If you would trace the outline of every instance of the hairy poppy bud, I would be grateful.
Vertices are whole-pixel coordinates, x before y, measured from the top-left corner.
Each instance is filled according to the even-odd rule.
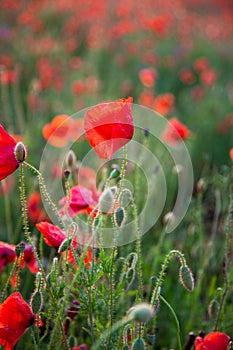
[[[67,248],[69,248],[71,244],[72,240],[72,238],[68,238],[64,240],[61,244],[58,250],[58,253],[61,253],[67,250]]]
[[[117,227],[121,227],[123,224],[125,220],[125,212],[124,208],[120,207],[116,209],[114,213],[114,220]]]
[[[132,350],[146,350],[145,344],[143,340],[144,339],[139,338],[137,339],[136,339],[132,346]]]
[[[184,288],[191,292],[194,288],[194,280],[192,272],[187,265],[182,265],[180,268],[179,273],[180,281]]]
[[[30,302],[33,313],[36,314],[40,312],[42,308],[43,304],[42,293],[39,291],[37,291],[32,294],[31,300]]]
[[[141,303],[133,307],[129,310],[129,316],[137,322],[139,322],[144,323],[149,321],[154,315],[154,308],[149,304],[145,303]]]
[[[72,169],[75,167],[76,163],[76,156],[73,150],[69,150],[65,159],[65,163],[67,166],[68,167]]]
[[[104,190],[104,191],[101,195],[99,199],[99,210],[104,213],[105,213],[109,212],[113,205],[114,201],[114,195],[111,189],[109,188],[108,188]]]
[[[16,244],[15,250],[16,256],[19,257],[21,253],[23,253],[25,248],[25,244],[23,241],[21,242],[17,245]]]
[[[208,313],[210,317],[211,318],[215,320],[216,319],[217,319],[218,314],[220,307],[219,303],[216,299],[212,299],[208,307]]]
[[[15,147],[14,152],[16,160],[20,163],[21,163],[26,159],[26,155],[27,155],[25,146],[22,142],[18,142]]]

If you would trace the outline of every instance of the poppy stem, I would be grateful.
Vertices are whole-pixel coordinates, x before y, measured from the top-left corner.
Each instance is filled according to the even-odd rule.
[[[169,309],[171,312],[175,320],[177,331],[177,338],[178,346],[179,350],[182,350],[180,335],[180,328],[179,321],[173,308],[172,307],[162,295],[160,293],[160,298]]]
[[[12,267],[8,276],[8,278],[4,286],[4,288],[2,292],[1,293],[0,300],[0,304],[1,304],[5,297],[6,292],[11,279],[13,277],[15,270],[17,266],[17,259],[16,259]]]
[[[187,264],[183,254],[180,251],[176,250],[171,250],[166,256],[164,261],[162,265],[162,268],[159,275],[158,280],[153,290],[152,296],[151,299],[151,305],[154,306],[156,302],[159,298],[160,296],[160,292],[162,284],[165,274],[167,267],[171,259],[174,255],[178,257],[182,266]]]
[[[42,174],[40,173],[38,169],[37,169],[32,165],[25,161],[24,162],[25,166],[26,166],[37,176],[41,191],[46,201],[49,203],[50,207],[53,211],[57,218],[59,223],[63,229],[65,228],[61,217],[55,204],[51,198],[46,187]]]
[[[231,185],[229,189],[229,193],[230,193],[229,197],[228,216],[227,214],[226,226],[225,233],[226,231],[225,252],[225,257],[224,274],[224,278],[225,286],[222,295],[217,315],[214,327],[214,331],[217,331],[221,315],[223,311],[225,302],[229,289],[229,271],[231,263],[230,255],[230,249],[232,237],[231,234],[233,226],[233,185]]]
[[[28,242],[32,248],[35,257],[43,277],[46,282],[48,288],[47,288],[51,298],[51,300],[56,310],[57,306],[57,301],[52,290],[51,286],[49,286],[49,282],[47,278],[42,264],[32,241],[28,224],[27,212],[26,199],[25,189],[24,176],[23,167],[25,163],[25,162],[22,163],[20,163],[19,170],[19,175],[20,173],[19,179],[20,183],[19,187],[20,193],[20,200],[22,208],[23,224],[25,232],[25,236],[26,242]],[[57,314],[59,323],[61,331],[65,346],[66,349],[69,350],[69,346],[68,343],[64,330],[62,321],[58,313]]]

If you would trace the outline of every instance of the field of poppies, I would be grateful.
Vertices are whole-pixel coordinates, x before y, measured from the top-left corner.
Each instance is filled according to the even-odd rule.
[[[233,348],[233,167],[233,4],[231,0],[133,0],[56,0],[2,0],[0,4],[0,260],[0,348],[6,350],[16,349],[117,350],[229,350]]]

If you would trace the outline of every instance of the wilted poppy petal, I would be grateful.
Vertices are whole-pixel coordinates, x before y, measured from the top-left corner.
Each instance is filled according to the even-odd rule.
[[[4,179],[5,178],[16,170],[19,164],[15,157],[14,150],[16,145],[16,141],[6,132],[2,125],[0,125],[0,180]]]
[[[32,312],[30,307],[24,300],[19,292],[15,292],[8,297],[0,306],[0,344],[7,350],[11,350],[23,334],[28,327],[34,324],[35,320],[35,316]]]
[[[37,224],[36,225],[37,229],[43,234],[45,243],[50,246],[53,247],[57,247],[57,249],[66,238],[66,233],[57,226],[56,226],[45,221],[44,221]]]
[[[127,99],[123,99],[113,102],[99,104],[87,111],[84,120],[84,126],[86,133],[86,138],[99,156],[101,158],[107,158],[111,159],[113,154],[120,148],[132,139],[134,131],[132,112],[132,98],[130,97]]]

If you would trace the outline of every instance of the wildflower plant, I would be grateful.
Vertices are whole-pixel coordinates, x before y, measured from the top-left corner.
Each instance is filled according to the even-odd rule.
[[[159,312],[165,306],[174,319],[177,349],[182,350],[181,327],[175,310],[166,297],[166,280],[172,258],[177,257],[179,263],[176,276],[187,293],[194,291],[195,280],[186,256],[176,248],[165,252],[161,267],[150,269],[150,281],[145,281],[142,242],[142,237],[154,226],[164,212],[166,200],[166,169],[172,169],[169,160],[175,164],[177,188],[162,228],[160,241],[154,243],[158,250],[163,248],[166,236],[178,226],[186,212],[193,192],[193,176],[191,160],[184,142],[190,135],[190,131],[176,119],[168,121],[151,110],[138,105],[133,105],[131,97],[113,102],[104,102],[82,111],[71,117],[61,117],[50,133],[47,129],[48,141],[43,151],[39,170],[27,161],[26,154],[30,155],[30,148],[26,149],[22,142],[17,143],[2,127],[0,149],[7,150],[8,157],[0,163],[3,178],[19,168],[19,193],[22,212],[22,222],[25,239],[16,246],[4,243],[0,247],[5,254],[0,266],[13,264],[1,294],[0,319],[0,344],[7,350],[11,350],[29,327],[32,335],[27,342],[29,349],[104,349],[108,350],[125,349],[152,349],[156,344],[155,330],[160,316]],[[32,234],[28,216],[27,183],[25,179],[29,171],[38,180],[43,206],[43,219],[33,223],[35,230]],[[34,285],[26,293],[31,296],[29,304],[21,296],[21,270],[26,263],[34,277]],[[207,336],[202,340],[196,339],[196,347],[202,349],[211,337],[211,342],[223,342],[218,335]],[[222,332],[224,345],[229,342],[229,337]],[[55,178],[51,167],[55,164],[58,170]],[[87,151],[81,159],[79,153],[82,148]],[[58,140],[64,132],[64,136],[62,147]],[[150,285],[150,291],[145,294],[145,286]],[[221,308],[217,317],[221,315]]]

